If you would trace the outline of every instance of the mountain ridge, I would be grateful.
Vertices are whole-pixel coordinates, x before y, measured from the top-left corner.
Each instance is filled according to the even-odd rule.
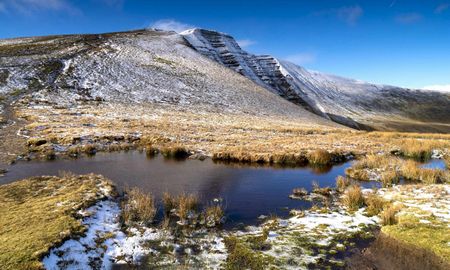
[[[311,71],[290,62],[278,59],[269,55],[255,55],[242,50],[232,36],[215,31],[196,28],[180,33],[197,51],[243,75],[269,90],[298,105],[320,116],[357,129],[389,129],[404,122],[409,122],[402,128],[407,131],[414,130],[413,126],[422,131],[426,130],[422,122],[443,122],[435,126],[436,130],[448,130],[450,122],[450,100],[449,95],[436,91],[403,88],[394,86],[370,83],[315,71]],[[393,118],[396,123],[390,123]],[[419,109],[423,106],[427,108]]]

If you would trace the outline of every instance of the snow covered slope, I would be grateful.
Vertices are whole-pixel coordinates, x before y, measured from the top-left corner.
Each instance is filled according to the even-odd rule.
[[[280,60],[270,56],[259,56],[248,53],[241,49],[237,43],[231,36],[218,32],[200,29],[193,29],[181,33],[185,38],[197,51],[245,76],[260,85],[292,102],[302,106],[318,115],[355,128],[415,131],[450,131],[450,98],[448,94],[430,91],[413,90],[390,86],[373,84],[307,70],[292,63]]]
[[[173,32],[167,32],[147,30],[95,35],[78,35],[56,36],[0,40],[0,96],[6,97],[15,96],[28,96],[34,103],[67,104],[92,100],[130,104],[152,103],[176,105],[191,111],[208,110],[222,112],[252,114],[295,118],[307,124],[318,125],[337,126],[336,124],[309,112],[268,91],[254,82],[203,56],[189,46],[183,37]]]

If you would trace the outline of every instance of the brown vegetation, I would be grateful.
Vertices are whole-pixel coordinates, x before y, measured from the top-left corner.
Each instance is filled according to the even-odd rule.
[[[150,194],[142,192],[139,188],[133,188],[126,191],[126,197],[122,204],[122,218],[123,222],[127,225],[131,225],[135,222],[141,223],[145,225],[150,225],[154,220],[157,211],[154,200],[153,196]]]
[[[364,199],[360,186],[356,185],[351,185],[353,186],[348,187],[342,199],[342,203],[346,206],[348,210],[352,212],[356,211],[361,207],[364,205]]]

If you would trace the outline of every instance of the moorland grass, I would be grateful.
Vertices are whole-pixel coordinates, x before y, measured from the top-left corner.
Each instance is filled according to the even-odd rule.
[[[450,263],[450,249],[448,245],[450,242],[450,231],[447,224],[439,221],[431,216],[430,223],[424,223],[419,221],[421,219],[411,214],[409,215],[403,215],[398,218],[398,222],[387,226],[382,226],[382,232],[396,239],[407,243],[417,247],[432,251],[433,253],[442,258],[445,262]]]
[[[347,207],[347,209],[351,212],[357,211],[358,209],[364,205],[364,197],[361,190],[360,186],[356,185],[350,185],[352,186],[348,187],[344,194],[343,198],[342,196],[342,201],[343,205]]]
[[[26,269],[42,269],[41,259],[51,247],[74,235],[82,234],[85,228],[77,217],[77,211],[92,206],[100,197],[100,186],[112,188],[105,178],[93,175],[77,176],[66,174],[61,177],[35,177],[0,186],[0,261],[1,269],[9,270]]]

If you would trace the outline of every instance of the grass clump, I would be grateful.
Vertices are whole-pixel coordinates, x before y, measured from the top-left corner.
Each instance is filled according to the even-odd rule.
[[[181,146],[171,146],[169,147],[165,147],[160,150],[162,155],[166,158],[183,159],[188,157],[189,155],[189,151],[185,148]]]
[[[406,180],[414,181],[418,181],[422,182],[426,184],[433,184],[440,183],[448,181],[448,173],[442,170],[425,168],[420,168],[418,163],[410,160],[405,161],[401,168],[401,172],[403,176]]]
[[[150,225],[154,220],[157,210],[155,204],[154,199],[152,195],[144,192],[137,188],[133,188],[125,192],[127,196],[122,203],[122,217],[123,221],[127,226],[135,222],[141,223],[145,225]]]
[[[411,158],[418,161],[425,161],[430,160],[432,155],[432,151],[436,146],[436,142],[429,140],[406,139],[400,141],[400,152],[404,157]]]
[[[310,164],[315,165],[321,166],[322,165],[328,165],[332,164],[333,155],[327,151],[322,149],[318,149],[318,150],[313,151],[308,154],[308,160]]]
[[[294,196],[301,197],[308,195],[308,191],[304,188],[294,188],[292,191],[292,193]]]
[[[102,177],[93,175],[77,176],[69,174],[59,177],[36,177],[0,186],[0,262],[1,268],[6,270],[25,269],[42,269],[43,267],[40,261],[50,248],[75,235],[81,234],[86,229],[77,218],[78,210],[87,208],[101,198],[99,187],[108,187],[112,191],[111,187],[107,180]]]
[[[336,190],[339,192],[344,192],[347,187],[351,185],[350,179],[346,178],[348,177],[338,176],[336,179]]]
[[[225,213],[223,209],[222,205],[217,204],[215,205],[211,205],[207,207],[204,211],[205,223],[207,227],[214,227],[217,225],[222,223],[224,219]]]
[[[320,187],[318,183],[317,182],[313,182],[312,187],[313,185],[312,192],[313,193],[328,197],[329,196],[331,195],[332,189],[329,187]]]
[[[342,203],[347,207],[349,211],[353,212],[358,210],[358,209],[364,205],[364,199],[360,186],[356,185],[350,185],[352,186],[348,187],[342,199]]]
[[[97,151],[97,147],[93,144],[88,144],[84,146],[83,147],[83,152],[88,155],[95,155]]]
[[[164,212],[166,216],[169,216],[172,211],[176,210],[177,206],[178,208],[178,203],[177,198],[173,196],[169,193],[168,192],[164,192],[162,198],[163,205],[164,209]]]
[[[368,216],[375,216],[380,214],[383,210],[387,204],[387,202],[381,197],[374,192],[371,193],[366,196],[365,201],[366,206],[367,204],[366,212]]]
[[[157,155],[159,151],[158,149],[151,145],[147,145],[145,148],[146,156],[150,158],[151,158]]]
[[[191,194],[187,195],[186,194],[182,194],[178,196],[177,201],[177,214],[183,224],[187,222],[188,219],[192,219],[193,216],[198,212],[199,202],[198,197],[195,195]]]
[[[393,225],[397,223],[398,222],[397,215],[398,211],[399,213],[399,208],[393,205],[388,205],[380,214],[381,221],[382,225]]]
[[[399,173],[395,170],[390,170],[382,173],[380,179],[381,182],[383,187],[390,187],[394,185],[399,183],[400,179],[400,177]]]

